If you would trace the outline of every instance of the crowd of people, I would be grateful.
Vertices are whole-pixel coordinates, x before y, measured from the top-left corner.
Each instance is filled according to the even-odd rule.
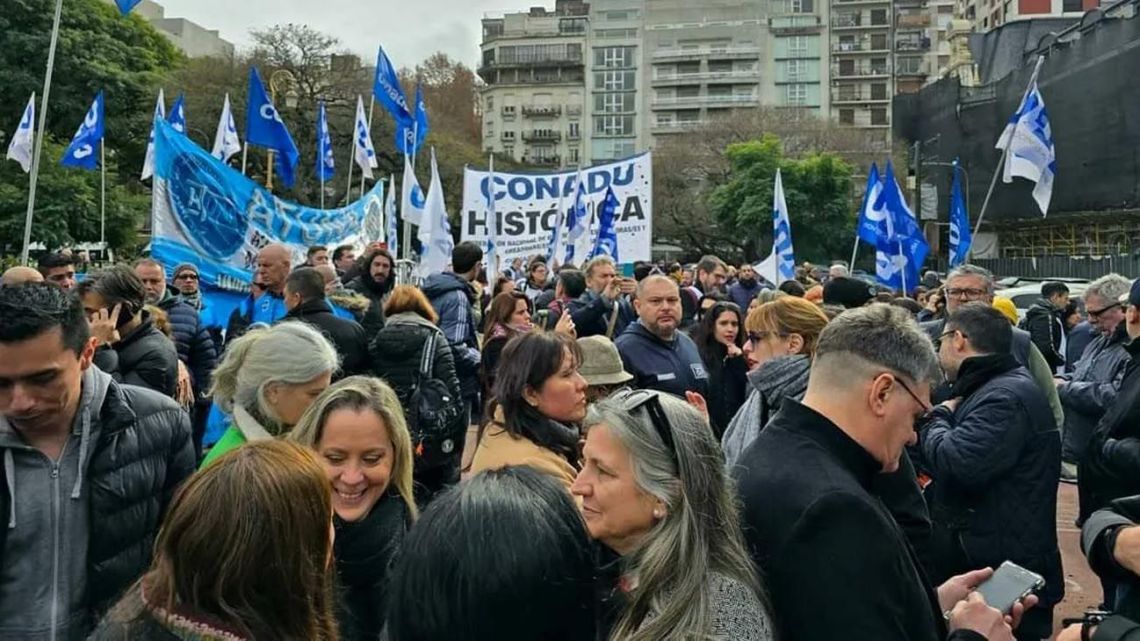
[[[1091,283],[1079,301],[1062,282],[1047,282],[1023,320],[986,269],[964,264],[943,277],[930,271],[908,295],[879,290],[838,263],[826,269],[805,265],[777,288],[746,263],[736,268],[711,255],[692,265],[637,263],[630,274],[603,255],[578,266],[519,260],[489,275],[479,245],[457,244],[448,270],[416,283],[396,283],[396,261],[384,247],[310,247],[301,261],[283,244],[261,248],[249,294],[229,314],[202,291],[197,264],[164,265],[147,258],[78,275],[68,254],[45,254],[36,269],[17,266],[0,281],[0,640],[428,640],[589,641],[723,640],[1022,641],[1052,639],[1066,586],[1056,528],[1058,483],[1078,483],[1083,548],[1105,591],[1102,609],[1064,627],[1057,639],[1140,640],[1140,447],[1140,285],[1113,273]],[[1005,562],[1040,576],[1044,585],[1007,603],[986,603],[983,586]]]

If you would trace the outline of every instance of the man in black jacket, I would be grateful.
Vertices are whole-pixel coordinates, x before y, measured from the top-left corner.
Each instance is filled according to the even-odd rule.
[[[345,284],[346,289],[367,297],[371,303],[365,313],[362,324],[370,341],[384,325],[383,303],[395,284],[395,262],[392,256],[386,249],[376,248],[369,250],[363,257],[359,274]]]
[[[1063,372],[1065,361],[1063,345],[1066,333],[1061,313],[1069,303],[1069,288],[1062,282],[1045,282],[1041,288],[1042,296],[1028,309],[1020,327],[1029,332],[1033,343],[1045,358],[1052,369],[1059,374]]]
[[[147,389],[121,384],[92,365],[96,347],[79,301],[54,285],[40,283],[0,289],[0,513],[3,519],[0,539],[0,639],[83,639],[104,611],[149,568],[156,533],[177,486],[194,471],[195,461],[188,416],[169,398]]]
[[[174,343],[155,327],[149,313],[144,310],[145,290],[137,275],[127,266],[114,266],[104,271],[91,274],[78,286],[77,290],[90,322],[90,332],[99,341],[94,360],[95,365],[118,381],[151,389],[173,398],[176,396],[179,373],[178,356]]]
[[[966,595],[992,573],[988,569],[953,578],[935,590],[921,568],[919,559],[878,494],[875,479],[898,469],[906,445],[915,443],[914,421],[928,410],[931,379],[939,375],[932,345],[903,308],[874,305],[845,312],[825,328],[819,339],[808,387],[802,402],[785,400],[781,410],[743,455],[734,470],[744,510],[745,535],[753,557],[766,579],[780,636],[786,641],[917,641],[1011,639],[1011,632],[999,612],[985,605],[978,594]]]
[[[1042,575],[1047,583],[1039,595],[1041,604],[1026,614],[1016,638],[1038,640],[1051,636],[1053,606],[1064,598],[1064,580],[1056,530],[1056,501],[1060,470],[1060,434],[1045,397],[1027,372],[1009,352],[1013,329],[1001,312],[984,303],[968,303],[948,316],[939,354],[942,368],[951,384],[951,399],[935,407],[919,429],[920,466],[934,479],[926,491],[934,524],[935,555],[939,571],[932,578],[936,583],[980,566],[996,567],[1008,560]]]
[[[568,309],[574,321],[578,336],[582,338],[592,336],[603,336],[614,339],[622,334],[628,325],[636,320],[636,315],[623,294],[622,289],[623,280],[617,276],[616,264],[610,256],[599,256],[587,262],[583,270],[586,281],[586,289],[570,303]]]
[[[341,358],[341,369],[338,378],[369,373],[368,342],[363,327],[354,321],[336,316],[326,299],[324,279],[315,268],[303,267],[292,271],[286,280],[285,291],[285,303],[289,311],[281,322],[298,320],[308,323],[323,333],[334,346]]]

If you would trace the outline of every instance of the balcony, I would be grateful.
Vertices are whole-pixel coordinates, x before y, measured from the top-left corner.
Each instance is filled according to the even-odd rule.
[[[738,83],[760,82],[760,71],[754,70],[741,70],[721,72],[675,73],[657,73],[651,81],[653,86],[668,86],[700,84],[704,82],[711,83]]]
[[[652,125],[651,130],[653,134],[663,135],[683,133],[697,129],[705,125],[707,122],[700,120],[694,120],[690,121],[673,121],[657,122]]]
[[[900,14],[896,16],[896,27],[903,30],[910,29],[922,29],[929,28],[931,24],[931,16],[927,13],[919,13],[917,14]]]
[[[501,108],[501,113],[504,118],[514,118],[517,114],[517,108],[512,105],[506,105]]]
[[[751,58],[758,58],[761,53],[760,47],[714,47],[706,48],[658,49],[653,52],[653,60],[658,61],[672,60],[676,61],[697,60],[705,58],[722,59]]]
[[[554,118],[560,116],[562,112],[562,107],[557,105],[526,105],[522,107],[522,112],[525,117],[532,118]]]
[[[514,142],[516,139],[516,135],[515,131],[509,130],[504,130],[501,134],[501,139],[505,142]]]
[[[840,80],[851,79],[849,80],[870,79],[890,76],[891,69],[889,64],[877,65],[864,64],[851,66],[837,65],[832,67],[832,78]]]
[[[522,162],[527,165],[552,167],[553,166],[559,166],[561,161],[560,156],[554,155],[552,156],[524,156]]]
[[[841,7],[854,6],[864,6],[889,4],[890,0],[833,0],[833,6]]]
[[[875,54],[890,53],[889,46],[885,38],[880,42],[876,42],[870,39],[853,42],[832,42],[831,47],[832,53],[843,54]]]
[[[889,97],[885,94],[876,95],[872,92],[858,87],[837,87],[832,90],[831,100],[833,105],[846,104],[871,104],[880,103],[884,104],[889,103]]]
[[[561,141],[561,133],[557,131],[547,130],[532,130],[534,131],[524,132],[522,137],[525,142],[557,142]]]
[[[831,23],[832,28],[837,31],[844,30],[870,29],[889,29],[891,25],[885,20],[881,22],[863,18],[862,14],[856,13],[853,14],[841,13],[833,16]]]
[[[779,35],[788,35],[818,33],[823,27],[821,17],[813,15],[791,15],[789,16],[774,17],[769,19],[769,27],[772,32]]]
[[[929,75],[929,66],[928,61],[921,59],[912,58],[910,59],[900,59],[896,68],[896,76],[900,78],[912,78],[919,77],[924,78]]]
[[[895,41],[895,51],[899,53],[912,52],[919,53],[929,51],[931,47],[931,39],[927,37],[922,37],[918,38],[901,38]]]
[[[652,109],[675,109],[709,107],[726,107],[752,105],[758,104],[759,100],[758,96],[749,94],[750,95],[710,95],[690,97],[660,98],[654,99],[652,103]]]

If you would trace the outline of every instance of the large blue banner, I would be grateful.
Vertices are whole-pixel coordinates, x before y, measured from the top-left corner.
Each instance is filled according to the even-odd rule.
[[[384,228],[384,201],[383,182],[378,182],[362,199],[343,208],[330,210],[315,209],[284,201],[215,158],[164,122],[156,121],[155,141],[156,157],[152,217],[153,228],[152,255],[169,268],[186,261],[198,265],[203,285],[237,291],[247,290],[260,248],[272,243],[283,243],[293,250],[295,262],[303,262],[308,246],[351,244],[359,247],[382,239]]]

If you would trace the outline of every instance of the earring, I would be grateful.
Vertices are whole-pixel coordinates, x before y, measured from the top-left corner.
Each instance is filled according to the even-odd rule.
[[[665,514],[664,510],[658,509],[653,510],[653,515],[655,519],[660,520],[664,518]]]

